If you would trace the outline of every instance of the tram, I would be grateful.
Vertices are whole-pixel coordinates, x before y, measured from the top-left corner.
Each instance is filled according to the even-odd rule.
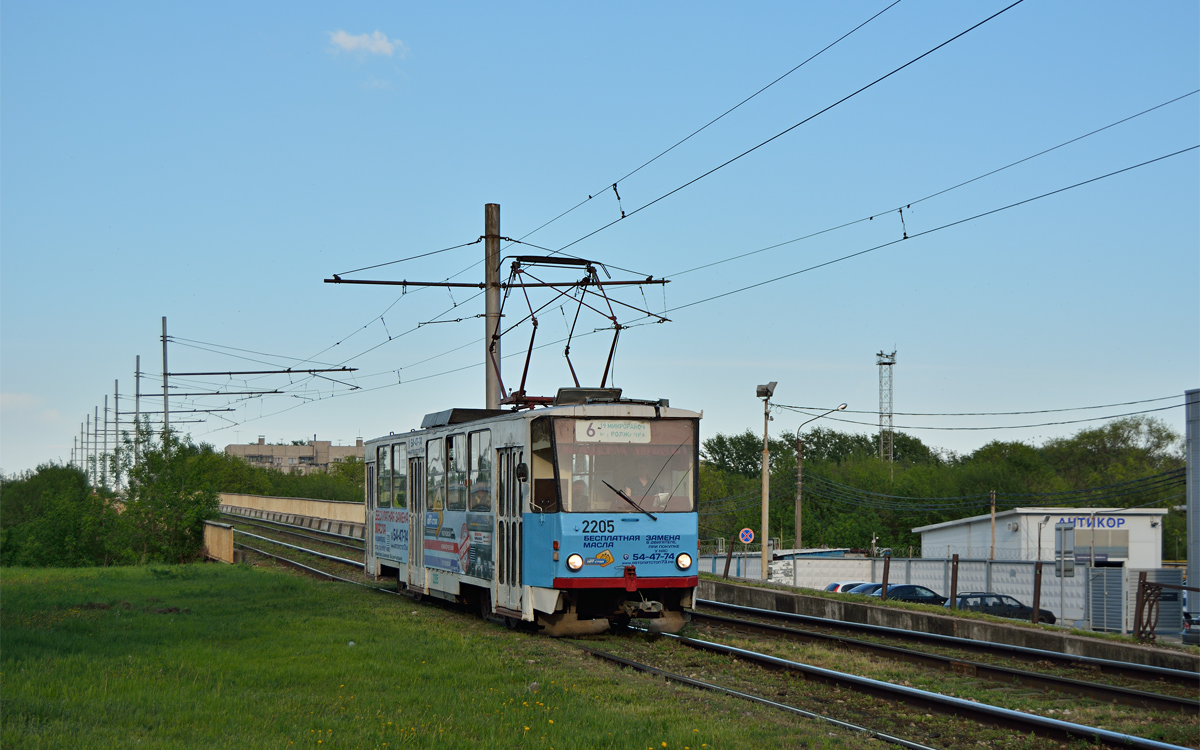
[[[478,606],[481,615],[530,624],[549,636],[599,633],[636,619],[658,632],[676,632],[685,625],[697,585],[699,413],[670,407],[667,400],[622,399],[620,389],[563,388],[546,406],[524,410],[452,409],[427,415],[418,430],[373,439],[366,442],[366,569],[379,578],[396,577],[400,590]]]

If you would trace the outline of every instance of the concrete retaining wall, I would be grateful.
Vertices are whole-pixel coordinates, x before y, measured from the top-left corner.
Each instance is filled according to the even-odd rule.
[[[221,505],[219,510],[223,513],[293,525],[311,529],[363,539],[365,531],[365,524],[324,518],[228,505]]]
[[[1172,650],[1073,635],[1066,632],[957,617],[813,596],[781,590],[702,578],[697,592],[700,598],[726,603],[825,618],[840,621],[869,624],[1027,647],[1083,656],[1136,663],[1174,669],[1200,672],[1200,656]]]
[[[221,506],[230,506],[301,516],[353,523],[361,525],[365,523],[365,503],[328,501],[297,498],[248,495],[244,494],[220,493],[219,502]]]

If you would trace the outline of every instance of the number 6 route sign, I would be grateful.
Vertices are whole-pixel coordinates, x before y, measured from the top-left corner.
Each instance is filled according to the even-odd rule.
[[[743,528],[739,533],[739,539],[742,543],[747,544],[752,543],[755,536],[753,531],[749,528]]]

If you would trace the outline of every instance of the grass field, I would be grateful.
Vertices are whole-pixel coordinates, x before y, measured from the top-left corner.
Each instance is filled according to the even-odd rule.
[[[671,685],[597,662],[566,643],[512,631],[464,615],[343,584],[330,584],[258,567],[211,565],[141,568],[0,570],[0,744],[5,748],[48,747],[75,748],[386,748],[411,747],[588,748],[879,747],[879,742],[736,700]]]

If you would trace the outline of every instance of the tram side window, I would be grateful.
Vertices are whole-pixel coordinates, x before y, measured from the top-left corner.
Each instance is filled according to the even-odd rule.
[[[490,431],[485,430],[469,433],[468,439],[470,460],[469,469],[470,496],[469,509],[476,512],[490,512],[492,508],[490,489],[491,489],[492,462],[490,436]]]
[[[391,469],[389,451],[388,446],[382,446],[377,449],[377,478],[378,482],[377,501],[377,508],[391,508]]]
[[[550,424],[548,418],[542,417],[532,421],[531,432],[532,462],[531,468],[533,493],[531,501],[532,509],[538,512],[558,512],[559,508],[557,483],[555,479],[555,474]]]
[[[392,446],[392,491],[393,507],[401,509],[407,509],[407,465],[406,444],[400,443]]]
[[[365,483],[366,489],[366,504],[368,509],[375,509],[377,500],[376,495],[377,490],[376,481],[376,465],[373,461],[366,465],[366,479]]]
[[[467,483],[469,475],[468,468],[469,453],[467,447],[467,435],[463,434],[451,435],[446,439],[447,451],[446,463],[447,493],[447,509],[457,511],[466,510]]]
[[[426,506],[428,510],[436,511],[445,509],[445,474],[444,451],[444,439],[438,438],[427,442],[426,451],[426,477],[427,483]]]

